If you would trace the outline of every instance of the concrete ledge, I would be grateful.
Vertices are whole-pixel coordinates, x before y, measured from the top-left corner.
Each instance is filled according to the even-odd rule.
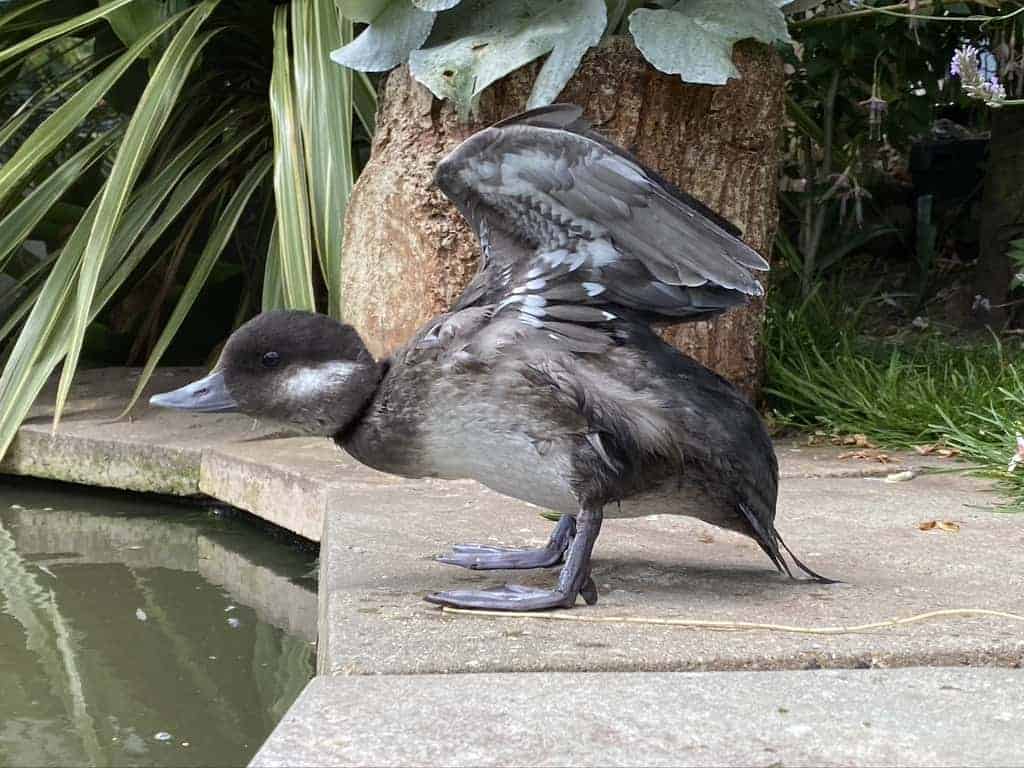
[[[411,674],[530,671],[670,671],[981,664],[1019,665],[1024,659],[1024,625],[981,619],[929,622],[886,631],[825,636],[762,632],[720,632],[658,626],[445,614],[421,600],[426,591],[490,586],[508,581],[549,588],[554,582],[554,571],[504,572],[468,571],[437,563],[432,559],[457,541],[541,546],[552,528],[531,508],[487,491],[460,495],[451,483],[396,495],[348,493],[348,507],[332,506],[321,551],[319,671],[323,674]],[[775,573],[759,548],[746,537],[675,516],[606,521],[596,548],[593,572],[600,594],[598,605],[577,610],[588,617],[673,618],[759,622],[803,626],[850,626],[940,609],[974,607],[1020,612],[1024,590],[1024,527],[1019,516],[995,514],[982,506],[993,499],[985,482],[947,474],[920,477],[910,482],[888,483],[876,478],[798,479],[784,481],[777,525],[790,546],[810,566],[845,583],[827,585],[789,580]],[[919,530],[918,523],[931,519],[959,521],[960,533]]]
[[[0,472],[128,490],[187,496],[199,494],[200,465],[204,449],[210,443],[242,435],[252,421],[236,416],[213,416],[204,426],[193,416],[150,409],[143,398],[133,418],[117,419],[138,379],[138,370],[97,369],[83,372],[74,385],[59,430],[53,435],[51,428],[54,382],[42,394],[0,465]],[[199,369],[158,370],[145,395],[179,386],[199,374]]]
[[[20,430],[6,459],[0,466],[1,472],[69,482],[138,491],[187,496],[199,493],[199,469],[201,451],[195,448],[149,444],[111,439],[88,438],[88,449],[83,451],[83,440],[67,432],[51,434],[48,427],[31,423]]]
[[[591,674],[504,674],[380,677],[318,677],[310,684],[250,765],[262,768],[294,766],[756,766],[1018,766],[1024,763],[1024,702],[1019,694],[1024,678],[1021,670],[941,669],[735,673]]]
[[[206,495],[247,511],[313,541],[320,541],[327,501],[336,488],[379,474],[357,464],[326,439],[274,437],[271,430],[240,414],[190,414],[150,408],[147,401],[149,394],[175,388],[201,375],[201,369],[158,370],[129,419],[118,418],[138,378],[138,370],[102,369],[85,371],[78,377],[58,432],[51,434],[53,387],[46,389],[0,465],[0,472],[135,491],[185,496]]]
[[[303,471],[302,460],[290,451],[285,457],[278,446],[259,446],[254,445],[222,446],[204,452],[200,469],[199,490],[205,494],[261,517],[313,541],[320,541],[325,516],[328,482]],[[321,441],[299,441],[297,445],[288,447],[298,449],[300,457],[310,447],[322,449]]]

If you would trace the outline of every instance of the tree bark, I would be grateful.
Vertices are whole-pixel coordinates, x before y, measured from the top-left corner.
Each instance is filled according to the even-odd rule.
[[[985,177],[980,232],[980,250],[974,278],[974,294],[987,300],[987,305],[981,301],[975,302],[975,317],[979,324],[1000,327],[1006,322],[1007,311],[999,306],[1007,302],[1011,277],[1008,249],[1010,241],[1024,234],[1024,137],[1024,108],[1009,107],[993,111],[988,170]]]
[[[343,256],[343,314],[360,331],[370,350],[379,357],[399,347],[428,318],[447,309],[475,271],[479,251],[475,238],[454,208],[431,183],[435,163],[476,130],[523,110],[538,66],[522,68],[489,88],[481,97],[478,113],[468,125],[460,123],[451,104],[438,102],[402,68],[392,72],[383,88],[371,158],[357,183],[348,208]],[[771,48],[751,42],[736,45],[734,60],[743,77],[719,88],[691,85],[652,69],[627,38],[614,38],[589,52],[558,100],[580,104],[595,128],[679,187],[696,196],[742,229],[744,239],[768,259],[777,221],[776,197],[778,140],[783,111],[783,74],[780,60]],[[760,336],[765,303],[758,299],[713,321],[678,325],[662,332],[668,341],[736,383],[748,396],[757,396],[763,364]]]

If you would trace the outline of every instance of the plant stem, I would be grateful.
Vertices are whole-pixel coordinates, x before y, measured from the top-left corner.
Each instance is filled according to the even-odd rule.
[[[795,29],[865,17],[872,14],[879,14],[919,20],[928,20],[962,22],[978,22],[985,23],[1008,20],[1024,12],[1024,6],[1001,16],[972,15],[968,16],[934,16],[902,11],[910,11],[911,3],[904,2],[886,6],[866,6],[860,9],[830,16],[816,16],[805,20],[790,23],[790,27]],[[919,7],[932,7],[937,3],[931,2],[921,2]]]
[[[823,137],[823,156],[821,169],[816,182],[826,182],[832,173],[833,159],[835,105],[840,77],[838,68],[832,75],[824,104]],[[804,254],[804,293],[805,297],[812,282],[817,261],[817,256],[824,230],[829,206],[823,201],[815,213],[813,227],[810,232],[806,250]],[[808,207],[813,199],[813,190],[808,197]]]

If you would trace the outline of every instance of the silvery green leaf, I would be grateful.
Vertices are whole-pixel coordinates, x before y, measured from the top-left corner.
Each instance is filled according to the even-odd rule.
[[[637,46],[652,65],[663,72],[680,75],[685,82],[720,85],[739,74],[732,62],[732,47],[737,41],[752,38],[767,44],[790,41],[787,25],[776,0],[681,0],[670,8],[657,10],[639,9],[629,16],[629,26]]]
[[[776,42],[792,42],[784,15],[779,9],[778,0],[683,0],[675,8],[689,9],[693,16],[703,19],[705,24],[713,25],[737,41],[752,38],[766,44],[772,44]]]
[[[386,71],[406,61],[410,53],[420,47],[429,35],[437,14],[420,10],[408,0],[391,0],[372,22],[354,41],[330,53],[332,60],[339,64],[364,72]]]
[[[473,0],[464,3],[454,12],[442,16],[428,48],[415,51],[410,55],[410,71],[416,79],[427,87],[439,98],[448,98],[456,102],[462,115],[467,113],[474,98],[489,85],[510,72],[546,54],[551,54],[539,73],[528,103],[530,108],[551,103],[569,80],[586,51],[600,40],[606,24],[605,0]]]
[[[713,84],[725,84],[728,79],[739,75],[731,60],[732,41],[719,35],[711,34],[704,28],[671,10],[638,10],[632,14],[629,20],[630,31],[638,48],[650,64],[662,72],[680,75],[685,82]]]
[[[414,5],[424,11],[435,12],[444,11],[453,8],[459,4],[462,0],[412,0]]]
[[[557,41],[537,77],[527,104],[528,109],[551,104],[569,81],[581,62],[583,56],[589,48],[598,43],[606,27],[606,8],[603,0],[575,0],[562,4],[577,7],[569,10],[575,20],[571,22],[568,17],[562,29],[562,39]]]
[[[356,22],[371,23],[389,4],[391,0],[336,0],[336,5],[342,16]]]

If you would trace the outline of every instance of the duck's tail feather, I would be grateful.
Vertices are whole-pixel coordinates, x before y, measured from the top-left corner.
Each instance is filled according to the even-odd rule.
[[[780,573],[784,573],[791,579],[795,578],[783,554],[783,548],[797,567],[813,581],[825,584],[840,582],[820,575],[804,564],[792,551],[784,541],[772,522],[766,527],[762,521],[754,512],[744,505],[740,503],[739,508],[754,534],[754,539],[769,558]]]

